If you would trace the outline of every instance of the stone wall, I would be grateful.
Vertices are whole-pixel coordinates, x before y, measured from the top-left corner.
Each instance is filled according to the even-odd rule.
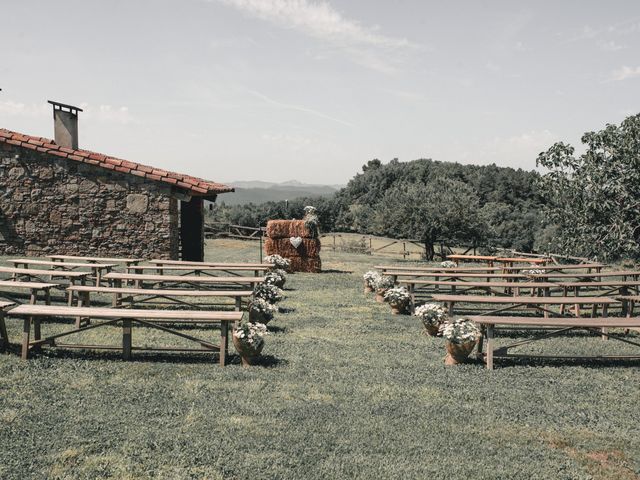
[[[117,172],[5,144],[0,144],[0,255],[21,255],[38,256],[50,254],[91,255],[105,256],[178,258],[179,233],[178,228],[178,201],[170,196],[170,187],[131,175]]]

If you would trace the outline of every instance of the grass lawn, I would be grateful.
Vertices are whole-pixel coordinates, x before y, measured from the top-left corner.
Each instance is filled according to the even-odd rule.
[[[640,363],[499,362],[496,371],[487,371],[478,363],[445,368],[443,340],[424,336],[416,318],[390,315],[389,307],[362,295],[361,273],[380,260],[370,256],[327,251],[322,256],[325,273],[289,275],[287,299],[280,305],[290,311],[272,321],[262,364],[245,370],[236,363],[219,369],[212,355],[148,354],[134,352],[134,361],[123,363],[117,353],[50,350],[24,363],[13,353],[0,353],[0,478],[119,479],[413,479],[439,478],[556,479],[640,479]],[[632,352],[624,344],[576,335],[541,344],[547,352]],[[209,242],[207,260],[257,261],[258,255],[255,243],[220,240]],[[167,340],[158,332],[134,328],[134,342]],[[96,344],[112,334],[105,328],[83,334]],[[20,325],[12,319],[7,326],[15,349],[20,337]],[[204,329],[195,333],[212,337],[217,333]],[[120,332],[114,329],[112,340],[117,343]]]

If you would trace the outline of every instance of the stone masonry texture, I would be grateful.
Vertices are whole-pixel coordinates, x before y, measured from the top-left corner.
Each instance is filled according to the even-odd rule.
[[[0,144],[0,255],[18,255],[41,256],[51,254],[87,255],[102,256],[178,258],[179,243],[178,218],[178,201],[171,196],[171,187],[139,177],[72,161],[44,153],[22,149],[5,144]]]

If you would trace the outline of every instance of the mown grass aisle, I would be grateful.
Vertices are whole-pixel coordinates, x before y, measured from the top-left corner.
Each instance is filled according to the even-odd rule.
[[[0,354],[0,478],[236,478],[279,479],[376,478],[551,478],[556,479],[635,478],[640,470],[640,429],[637,420],[640,374],[637,364],[613,366],[565,365],[504,366],[490,373],[476,364],[445,368],[443,341],[422,335],[418,321],[408,316],[391,316],[389,308],[362,294],[361,274],[375,261],[369,256],[323,252],[325,274],[291,274],[282,308],[290,310],[270,323],[274,331],[266,340],[264,365],[245,369],[236,364],[221,370],[209,356],[172,357],[135,355],[135,361],[124,364],[117,355],[53,352],[23,363],[13,354]],[[240,242],[218,241],[210,245],[208,260],[256,260],[255,245]],[[20,329],[12,322],[10,333],[15,343]],[[586,348],[583,339],[575,339],[576,348]],[[134,331],[139,339],[147,332]]]

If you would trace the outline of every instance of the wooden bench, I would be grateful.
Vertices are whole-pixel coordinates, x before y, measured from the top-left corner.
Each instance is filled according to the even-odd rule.
[[[14,305],[12,302],[6,302],[0,301],[0,347],[5,348],[9,345],[9,341],[5,321],[5,313],[8,308]]]
[[[51,283],[30,282],[26,282],[7,280],[2,280],[0,283],[0,287],[7,287],[13,289],[28,291],[30,296],[29,304],[36,304],[39,292],[43,292],[44,294],[46,304],[50,304],[50,289],[58,286],[57,284]],[[6,296],[15,303],[19,303],[13,298]],[[2,294],[4,297],[6,294]]]
[[[106,294],[112,294],[112,304],[113,308],[122,306],[126,302],[130,308],[137,304],[148,303],[157,299],[163,299],[167,301],[159,304],[179,304],[197,308],[201,308],[209,305],[192,303],[179,299],[182,297],[230,298],[234,299],[236,311],[242,311],[242,299],[249,297],[253,294],[253,290],[193,290],[145,289],[127,288],[84,286],[73,286],[68,288],[71,293],[77,295],[78,299],[78,306],[82,306],[87,307],[91,306],[91,293]],[[76,322],[77,327],[81,327],[81,320],[79,317]]]
[[[432,299],[446,304],[448,312],[451,316],[454,312],[454,307],[456,303],[482,304],[487,304],[500,306],[502,307],[484,314],[489,315],[526,306],[534,308],[543,312],[546,317],[549,314],[559,315],[560,313],[548,309],[547,307],[552,305],[556,306],[569,305],[592,305],[592,316],[596,317],[598,306],[602,304],[603,316],[607,315],[609,305],[619,303],[615,299],[604,297],[535,297],[517,296],[509,297],[462,295],[444,295],[434,294]]]
[[[471,255],[456,254],[447,255],[447,259],[454,261],[458,265],[460,261],[477,262],[487,262],[488,267],[493,267],[494,262],[499,257],[495,256]]]
[[[640,318],[620,318],[616,317],[596,318],[557,318],[523,317],[479,316],[471,316],[471,320],[486,328],[486,355],[482,351],[482,342],[478,343],[478,356],[484,356],[487,369],[494,369],[494,358],[519,358],[523,357],[532,358],[540,357],[547,358],[602,359],[640,359],[640,355],[580,356],[539,355],[509,354],[507,350],[520,346],[561,334],[567,331],[577,329],[585,329],[596,332],[610,328],[622,328],[627,329],[640,328]],[[495,326],[520,326],[553,328],[557,330],[546,332],[540,335],[495,349]],[[630,340],[609,332],[607,337],[640,347],[640,343]]]
[[[254,276],[259,276],[261,272],[265,272],[268,268],[244,265],[240,266],[211,266],[189,265],[137,265],[127,267],[127,273],[143,273],[147,270],[155,271],[158,275],[162,275],[167,271],[180,272],[184,275],[212,275],[216,272],[224,273],[230,275],[241,276],[236,272],[253,272]]]
[[[112,272],[103,277],[104,279],[114,283],[116,287],[121,287],[123,282],[132,282],[135,288],[142,288],[146,281],[160,286],[185,284],[201,289],[212,286],[223,287],[221,286],[244,287],[254,288],[252,287],[264,281],[265,277],[244,277],[236,276],[230,277],[198,276],[162,275],[140,274],[127,274]]]
[[[179,310],[125,309],[55,306],[21,305],[8,312],[8,317],[23,317],[22,359],[28,359],[30,350],[44,346],[67,348],[121,350],[123,360],[130,360],[132,350],[177,351],[219,351],[219,364],[225,366],[228,344],[228,333],[230,324],[241,320],[243,312],[230,312]],[[132,324],[137,324],[156,329],[198,343],[202,348],[194,349],[167,347],[132,347]],[[114,325],[122,323],[122,346],[104,345],[61,344],[56,341],[60,338],[97,328]],[[59,333],[41,339],[40,331],[36,328],[35,321],[39,323],[42,318],[69,318],[81,317],[99,321],[83,327]],[[221,324],[220,345],[215,345],[210,342],[160,324],[168,322],[193,325],[198,324]],[[34,339],[30,341],[31,327],[34,322]]]
[[[51,267],[52,270],[57,270],[72,271],[78,268],[82,269],[91,270],[93,279],[94,277],[96,285],[100,285],[101,277],[103,272],[109,272],[118,264],[88,263],[84,263],[62,262],[42,260],[33,260],[21,258],[19,259],[11,259],[7,261],[13,264],[17,268],[21,268],[28,269],[30,265],[38,266]]]
[[[558,284],[550,282],[502,282],[498,281],[488,282],[464,281],[413,280],[399,280],[399,285],[405,285],[409,291],[412,298],[412,303],[415,304],[415,299],[417,295],[425,287],[435,287],[437,292],[441,286],[450,287],[451,295],[476,290],[483,290],[490,294],[509,296],[519,296],[522,290],[531,290],[531,295],[549,296],[551,290],[555,288],[560,288]]]
[[[50,255],[46,258],[49,258],[54,261],[61,262],[66,262],[67,260],[74,261],[94,263],[110,263],[123,264],[128,267],[128,266],[138,264],[144,260],[137,258],[129,258],[107,257],[84,256],[62,255]]]
[[[252,262],[238,262],[234,263],[224,262],[203,262],[179,260],[152,259],[147,262],[151,264],[163,266],[177,265],[186,266],[194,265],[202,267],[208,266],[213,267],[243,267],[243,266],[263,269],[273,269],[274,265],[270,263],[262,262],[250,263]]]
[[[505,267],[513,267],[514,264],[519,263],[523,263],[528,264],[532,266],[545,265],[549,260],[545,258],[538,258],[516,257],[499,257],[495,259],[495,262],[504,264]]]

